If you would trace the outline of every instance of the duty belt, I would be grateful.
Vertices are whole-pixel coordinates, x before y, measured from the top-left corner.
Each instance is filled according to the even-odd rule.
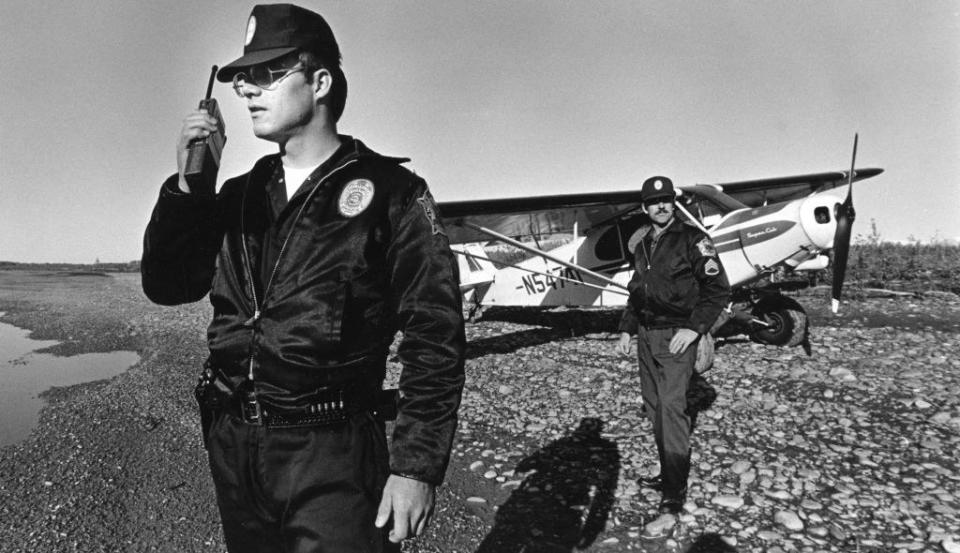
[[[224,412],[252,425],[274,427],[323,426],[346,422],[351,416],[364,411],[369,411],[385,421],[395,418],[396,389],[365,393],[357,383],[320,388],[290,406],[281,406],[267,399],[257,397],[249,380],[244,381],[238,386],[234,386],[218,373],[205,369],[196,388],[198,403],[207,409]]]

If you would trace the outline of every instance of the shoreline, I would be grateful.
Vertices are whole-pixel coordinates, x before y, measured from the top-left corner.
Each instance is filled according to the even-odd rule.
[[[203,351],[202,335],[184,324],[182,331],[176,327],[182,319],[202,317],[203,306],[198,303],[171,315],[167,310],[152,309],[139,295],[139,276],[104,279],[78,275],[58,283],[40,275],[23,286],[0,294],[0,311],[6,312],[3,321],[31,331],[30,338],[62,341],[42,352],[63,356],[120,350],[136,351],[141,360],[114,378],[46,390],[38,425],[25,440],[0,449],[0,535],[6,552],[60,551],[211,551],[220,547],[219,523],[200,439],[194,406],[188,402],[187,385],[197,377],[186,370]]]

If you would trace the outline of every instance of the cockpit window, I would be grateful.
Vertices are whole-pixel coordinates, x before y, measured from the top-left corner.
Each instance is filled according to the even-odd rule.
[[[620,225],[614,225],[609,228],[600,236],[594,249],[594,253],[598,260],[606,261],[611,260],[620,260],[623,256],[623,246],[621,242],[620,229]]]
[[[726,214],[726,212],[722,207],[708,199],[704,198],[696,198],[686,197],[683,203],[687,210],[701,221],[713,216]]]

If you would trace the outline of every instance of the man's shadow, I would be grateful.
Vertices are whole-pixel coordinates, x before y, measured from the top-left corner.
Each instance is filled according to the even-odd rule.
[[[542,552],[561,553],[589,547],[605,527],[612,508],[620,470],[620,456],[616,443],[601,437],[603,422],[596,418],[584,418],[571,434],[552,442],[521,461],[515,469],[520,473],[531,472],[497,511],[493,528],[478,547],[476,553],[527,553]]]

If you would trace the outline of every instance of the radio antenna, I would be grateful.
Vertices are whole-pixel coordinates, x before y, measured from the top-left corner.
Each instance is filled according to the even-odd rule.
[[[213,85],[214,85],[215,77],[218,69],[218,65],[213,65],[211,71],[208,83],[206,92],[205,99],[209,100],[211,98]]]

